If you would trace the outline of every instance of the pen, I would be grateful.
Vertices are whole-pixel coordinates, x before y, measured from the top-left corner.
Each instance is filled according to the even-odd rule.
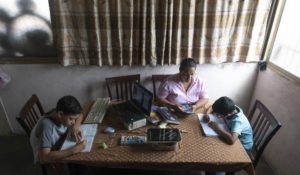
[[[180,132],[183,133],[187,133],[189,132],[183,129],[181,129]]]

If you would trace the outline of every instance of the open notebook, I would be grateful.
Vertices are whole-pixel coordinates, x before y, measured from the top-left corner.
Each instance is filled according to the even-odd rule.
[[[86,146],[84,150],[81,151],[83,152],[90,152],[91,149],[93,144],[94,138],[96,134],[97,130],[97,124],[83,124],[79,127],[82,129],[83,139],[87,141]],[[77,144],[76,143],[73,139],[67,138],[64,142],[62,146],[61,150],[64,150],[69,148]]]
[[[202,128],[203,132],[205,136],[218,136],[218,135],[213,129],[209,127],[207,123],[203,121],[203,117],[204,115],[205,114],[201,113],[199,115],[198,113],[198,118]],[[220,127],[225,130],[228,131],[229,131],[227,126],[223,118],[218,117],[212,114],[208,114],[210,118],[210,120],[216,122],[219,126]]]

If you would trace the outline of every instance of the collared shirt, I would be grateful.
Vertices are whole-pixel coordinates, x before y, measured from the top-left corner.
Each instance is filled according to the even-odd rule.
[[[252,128],[247,118],[244,114],[242,110],[242,109],[237,106],[236,106],[238,113],[236,114],[230,119],[225,118],[227,124],[229,128],[230,132],[234,132],[237,133],[242,144],[246,150],[251,150],[251,149],[253,145],[253,137]]]
[[[179,73],[169,77],[163,82],[161,84],[158,89],[158,93],[157,94],[158,98],[162,99],[166,99],[175,104],[191,104],[195,103],[201,99],[204,98],[208,98],[208,94],[204,83],[199,77],[195,76],[193,78],[191,84],[186,91],[181,81],[180,80]]]

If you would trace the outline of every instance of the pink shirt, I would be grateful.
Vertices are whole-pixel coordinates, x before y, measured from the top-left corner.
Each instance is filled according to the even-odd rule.
[[[186,92],[182,84],[179,77],[179,73],[169,77],[163,82],[161,84],[158,89],[158,93],[157,94],[158,98],[162,99],[166,99],[175,104],[188,104],[195,103],[202,98],[208,98],[208,95],[203,81],[196,76],[194,77],[190,86]]]

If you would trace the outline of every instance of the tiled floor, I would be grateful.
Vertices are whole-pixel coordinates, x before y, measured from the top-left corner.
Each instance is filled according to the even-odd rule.
[[[40,175],[42,174],[40,166],[36,165],[33,165],[31,148],[28,142],[28,138],[25,136],[14,135],[16,136],[0,136],[1,141],[0,148],[0,169],[1,175]],[[176,173],[168,171],[161,172],[153,171],[149,171],[147,172],[135,170],[134,172],[131,170],[118,170],[101,168],[96,168],[98,169],[89,170],[87,174],[93,174],[110,175],[114,174],[115,175],[119,174],[126,175],[124,174],[136,175],[140,174],[147,175],[172,175]],[[256,175],[275,175],[263,159],[259,163],[256,169]],[[201,175],[204,173],[195,173],[179,172],[175,175]],[[239,175],[247,175],[242,171],[235,174]]]

